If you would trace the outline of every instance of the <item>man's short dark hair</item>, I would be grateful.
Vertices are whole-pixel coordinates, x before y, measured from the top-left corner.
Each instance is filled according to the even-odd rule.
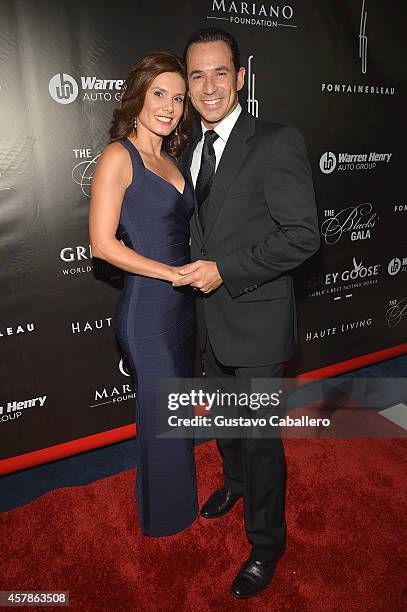
[[[187,53],[189,48],[192,44],[199,43],[204,43],[220,41],[224,41],[230,48],[233,62],[236,72],[238,72],[241,66],[240,61],[240,52],[236,39],[228,32],[219,28],[212,28],[208,27],[196,31],[191,35],[186,44],[183,55],[184,60],[186,63]]]

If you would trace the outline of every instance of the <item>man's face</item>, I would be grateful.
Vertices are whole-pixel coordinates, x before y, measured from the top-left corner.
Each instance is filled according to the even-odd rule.
[[[221,41],[203,43],[195,43],[190,46],[187,55],[187,69],[189,90],[188,94],[194,107],[200,115],[205,127],[212,129],[223,119],[232,112],[239,102],[237,92],[242,89],[244,84],[245,68],[241,67],[237,74],[233,63],[231,50],[228,43]]]

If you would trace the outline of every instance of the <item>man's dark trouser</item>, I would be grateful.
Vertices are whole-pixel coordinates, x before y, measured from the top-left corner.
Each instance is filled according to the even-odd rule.
[[[224,484],[227,489],[236,494],[243,495],[245,528],[248,539],[252,546],[251,556],[259,560],[272,560],[284,550],[286,538],[285,503],[286,471],[284,447],[280,436],[276,437],[263,437],[217,438],[217,444],[223,459]],[[284,364],[279,364],[261,367],[232,367],[221,364],[214,355],[210,341],[207,337],[203,358],[207,378],[282,378]]]

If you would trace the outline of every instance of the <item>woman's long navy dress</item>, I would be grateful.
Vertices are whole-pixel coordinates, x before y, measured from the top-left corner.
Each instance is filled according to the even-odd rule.
[[[136,388],[136,464],[137,468],[136,491],[138,514],[142,532],[146,535],[159,536],[173,534],[187,527],[196,517],[198,512],[193,439],[156,438],[156,378],[191,378],[194,358],[195,308],[191,290],[187,288],[174,288],[170,282],[138,275],[126,272],[123,290],[116,307],[115,316],[116,336],[126,356]],[[171,265],[180,266],[189,262],[189,221],[193,212],[194,200],[192,189],[186,180],[183,195],[170,183],[145,167],[138,151],[128,138],[119,141],[130,153],[133,169],[133,180],[127,189],[123,200],[117,236],[128,246],[144,256]]]

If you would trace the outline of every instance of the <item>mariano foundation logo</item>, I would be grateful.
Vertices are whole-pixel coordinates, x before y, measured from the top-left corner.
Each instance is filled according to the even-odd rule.
[[[129,377],[131,376],[130,372],[130,368],[128,363],[127,360],[127,356],[123,355],[120,359],[118,364],[118,368],[121,373],[125,376]]]
[[[127,363],[126,355],[123,355],[120,359],[118,366],[120,373],[130,379],[128,382],[117,385],[106,386],[98,389],[95,389],[90,407],[93,408],[109,404],[119,404],[128,400],[133,400],[136,396],[136,388],[132,383],[130,375],[130,369]]]
[[[212,0],[211,5],[211,14],[206,15],[208,20],[225,21],[229,23],[258,27],[274,28],[281,27],[297,28],[299,26],[293,22],[294,16],[294,10],[292,6],[288,4],[272,3],[274,4],[224,0]]]

